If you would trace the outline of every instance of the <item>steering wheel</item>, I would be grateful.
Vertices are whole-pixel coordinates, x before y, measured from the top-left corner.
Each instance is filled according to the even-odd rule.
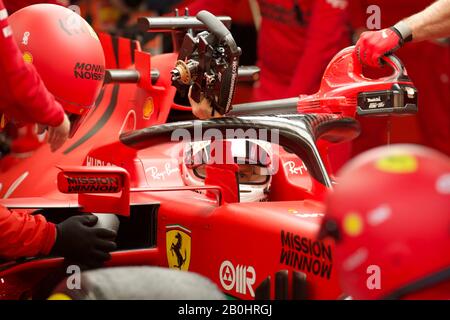
[[[239,58],[241,54],[241,50],[237,45],[231,33],[219,19],[207,11],[202,11],[197,14],[196,18],[207,26],[209,31],[205,31],[201,32],[194,37],[190,32],[186,34],[179,52],[178,60],[175,67],[172,71],[172,85],[176,87],[178,95],[183,98],[188,97],[189,89],[192,85],[191,98],[199,103],[204,96],[211,104],[212,108],[220,114],[225,114],[232,109],[232,101],[234,94],[236,82],[238,75]],[[178,105],[174,108],[184,110],[191,110],[191,107],[183,107]]]

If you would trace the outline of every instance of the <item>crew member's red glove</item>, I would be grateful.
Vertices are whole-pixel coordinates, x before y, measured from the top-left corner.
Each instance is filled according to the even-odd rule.
[[[371,31],[362,33],[356,45],[355,50],[356,55],[362,63],[374,67],[382,66],[382,57],[393,53],[403,46],[404,43],[412,40],[412,34],[410,29],[404,22],[400,22],[393,27],[377,31]]]
[[[383,56],[391,54],[399,49],[403,45],[403,41],[401,37],[396,32],[391,29],[382,29],[384,30],[366,32],[362,33],[356,45],[355,51],[359,59],[362,63],[370,66],[377,67],[382,63],[380,59]]]

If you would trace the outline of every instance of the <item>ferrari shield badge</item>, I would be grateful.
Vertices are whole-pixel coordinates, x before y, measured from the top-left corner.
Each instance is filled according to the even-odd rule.
[[[168,266],[171,268],[175,268],[181,270],[188,270],[190,262],[191,254],[191,231],[179,225],[168,225],[166,228],[166,250],[168,262]]]

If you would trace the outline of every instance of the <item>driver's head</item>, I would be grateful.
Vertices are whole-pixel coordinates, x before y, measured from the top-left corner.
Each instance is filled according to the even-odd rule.
[[[436,151],[421,146],[407,145],[395,145],[377,148],[360,155],[350,162],[341,170],[336,188],[328,199],[326,216],[322,228],[322,237],[329,236],[336,238],[335,257],[337,262],[336,266],[344,292],[357,299],[404,298],[417,298],[450,299],[450,158]]]
[[[263,141],[248,139],[236,139],[232,140],[228,140],[226,145],[230,146],[232,157],[225,157],[231,160],[239,166],[238,174],[240,195],[240,202],[254,202],[267,201],[268,193],[270,189],[272,169],[272,149],[271,144]],[[182,161],[182,176],[186,184],[199,186],[204,185],[204,181],[206,177],[206,166],[210,163],[217,163],[211,157],[211,145],[210,141],[200,141],[187,144],[184,149],[184,155]]]
[[[48,89],[62,105],[72,122],[72,134],[77,128],[82,119],[93,105],[102,87],[105,69],[105,60],[102,47],[96,34],[86,21],[77,14],[70,10],[61,6],[48,4],[36,4],[22,9],[11,15],[9,19],[15,38],[23,54],[24,61],[34,66]]]

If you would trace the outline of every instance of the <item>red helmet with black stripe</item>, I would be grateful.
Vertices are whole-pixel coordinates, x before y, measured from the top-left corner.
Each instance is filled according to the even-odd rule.
[[[340,173],[339,183],[327,200],[327,214],[322,225],[321,236],[333,236],[336,240],[335,255],[343,291],[356,299],[384,299],[395,298],[418,299],[450,299],[450,158],[436,151],[421,146],[409,145],[396,145],[377,148],[360,155],[345,166]]]
[[[24,61],[33,64],[44,82],[48,89],[63,106],[72,122],[72,131],[74,131],[94,103],[102,87],[105,69],[105,60],[103,50],[99,40],[95,32],[83,18],[71,10],[58,5],[46,4],[36,4],[22,9],[11,15],[9,19],[15,38],[23,54]]]

